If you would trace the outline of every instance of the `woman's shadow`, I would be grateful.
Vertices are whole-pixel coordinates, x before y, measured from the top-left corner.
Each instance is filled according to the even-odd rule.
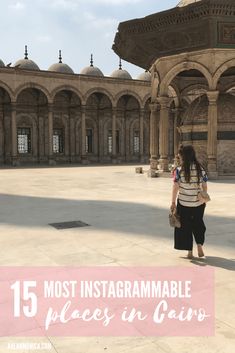
[[[196,265],[201,266],[205,266],[209,265],[209,266],[221,268],[231,271],[235,271],[235,259],[230,259],[219,257],[210,256],[206,256],[206,258],[193,258],[190,262]]]

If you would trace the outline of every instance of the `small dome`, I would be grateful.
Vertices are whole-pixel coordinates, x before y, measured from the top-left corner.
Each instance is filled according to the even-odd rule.
[[[104,75],[101,70],[97,67],[91,66],[89,66],[82,69],[83,70],[79,73],[83,75],[95,76],[99,77],[103,77]]]
[[[121,69],[118,69],[114,71],[113,72],[111,75],[111,77],[121,79],[132,79],[131,75],[125,70]]]
[[[14,65],[14,67],[17,67],[21,69],[32,70],[40,70],[40,69],[37,64],[33,61],[28,59],[21,59],[17,61]]]
[[[61,49],[59,52],[59,62],[52,65],[48,68],[48,71],[58,72],[61,73],[70,74],[74,74],[74,71],[66,64],[62,62]]]
[[[179,4],[176,6],[181,7],[183,7],[199,1],[203,1],[201,0],[181,0]]]
[[[103,77],[104,75],[101,70],[97,67],[93,66],[93,55],[91,54],[90,66],[86,67],[81,70],[80,74],[85,75],[99,77]]]
[[[37,64],[33,61],[28,59],[27,45],[26,47],[25,45],[25,58],[23,59],[18,60],[14,65],[14,67],[17,67],[21,69],[32,70],[40,70],[40,69]]]
[[[67,64],[61,63],[56,63],[52,65],[48,68],[48,71],[58,72],[63,73],[74,74],[74,72]]]
[[[151,73],[148,71],[146,71],[142,73],[136,78],[139,80],[146,81],[150,82],[151,80]]]
[[[131,75],[125,70],[122,69],[122,64],[121,59],[120,57],[119,64],[119,69],[116,70],[112,72],[111,77],[121,79],[132,79]]]
[[[5,67],[4,63],[0,58],[0,67]]]

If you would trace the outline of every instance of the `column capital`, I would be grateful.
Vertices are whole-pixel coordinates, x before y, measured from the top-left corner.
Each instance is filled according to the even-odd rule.
[[[48,110],[49,112],[53,112],[53,107],[54,107],[53,103],[48,103]]]
[[[118,109],[117,106],[113,106],[112,109],[112,113],[115,114],[116,114]]]
[[[219,91],[207,91],[206,93],[208,98],[209,104],[212,105],[217,103],[217,100],[219,95]]]
[[[158,103],[156,102],[151,102],[149,105],[151,112],[157,112],[158,107]]]
[[[164,96],[160,96],[162,97],[157,97],[157,101],[158,101],[162,109],[164,109],[169,108],[169,104],[171,100],[171,98]]]
[[[11,102],[11,111],[16,111],[17,107],[17,102],[13,102],[15,101]]]
[[[82,113],[85,113],[86,111],[87,105],[86,104],[82,104],[81,107]]]
[[[179,107],[174,107],[176,108],[172,108],[171,111],[173,114],[177,115],[179,113],[180,109]]]

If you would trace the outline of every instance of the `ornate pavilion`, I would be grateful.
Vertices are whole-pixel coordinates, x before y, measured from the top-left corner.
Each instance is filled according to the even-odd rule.
[[[151,166],[153,170],[159,169],[164,172],[168,171],[168,165],[172,158],[172,154],[176,156],[179,143],[194,145],[200,160],[206,167],[211,178],[235,175],[235,27],[235,0],[183,0],[175,8],[148,16],[144,18],[131,20],[119,24],[113,47],[114,51],[122,58],[151,72],[151,93],[150,142]]]

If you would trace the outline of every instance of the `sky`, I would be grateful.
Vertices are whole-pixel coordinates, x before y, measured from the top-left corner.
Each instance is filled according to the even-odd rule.
[[[42,70],[46,70],[54,63],[58,62],[58,51],[62,49],[62,54],[63,62],[67,64],[73,69],[75,73],[79,73],[83,68],[90,65],[90,54],[93,53],[94,59],[94,66],[99,67],[105,76],[109,76],[119,66],[119,57],[112,51],[112,46],[117,28],[119,23],[125,21],[136,18],[140,18],[154,13],[172,8],[178,4],[179,0],[0,0],[0,31],[1,35],[0,58],[6,64],[10,63],[14,64],[17,60],[24,57],[24,46],[28,46],[29,59],[34,60]],[[123,69],[126,69],[135,79],[143,70],[143,69],[123,61]]]

